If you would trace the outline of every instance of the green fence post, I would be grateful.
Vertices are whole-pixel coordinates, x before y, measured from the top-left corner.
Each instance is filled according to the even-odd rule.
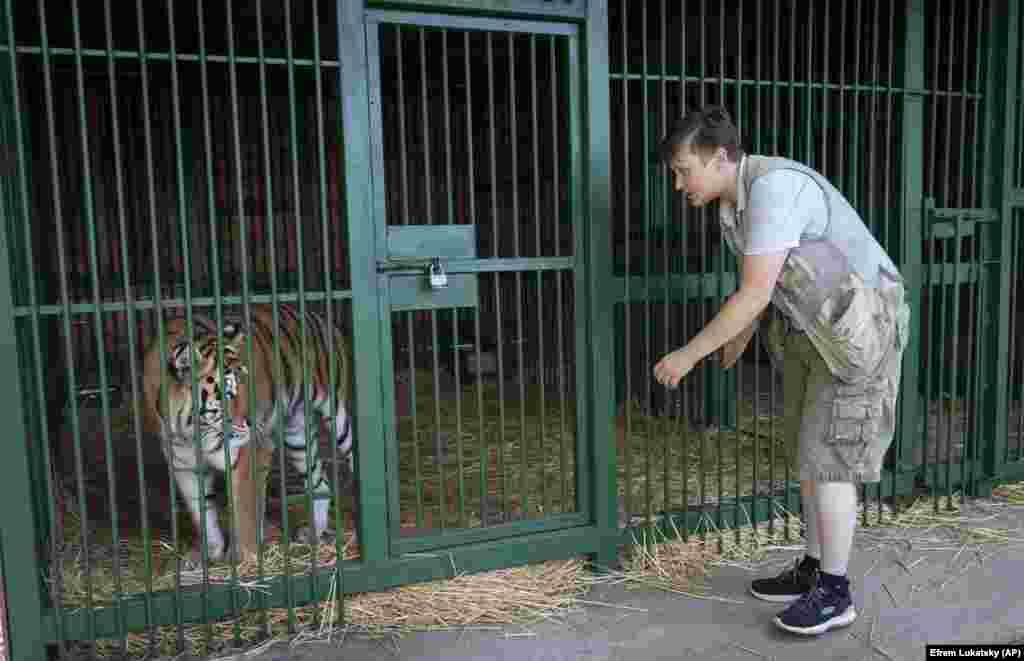
[[[372,159],[370,135],[369,81],[363,3],[339,0],[337,4],[343,146],[346,215],[350,248],[355,384],[356,394],[354,423],[359,446],[355,449],[359,507],[358,534],[363,562],[367,564],[388,559],[388,518],[384,439],[386,438],[382,386],[381,354],[392,349],[381,342],[381,324],[391,321],[382,317],[379,288],[380,284],[376,266],[374,194],[370,178]]]
[[[986,151],[992,171],[983,193],[984,207],[1001,209],[999,245],[987,248],[998,251],[999,259],[997,284],[992,293],[998,321],[989,325],[982,347],[989,347],[988,360],[978,361],[996,370],[992,378],[984,382],[995,389],[991,396],[993,416],[986,416],[981,425],[980,440],[987,440],[981,460],[985,477],[998,480],[1004,469],[1008,438],[1007,422],[1009,369],[998,360],[1010,347],[1011,311],[1009,307],[1009,293],[1012,286],[1013,228],[1015,209],[1012,200],[1013,175],[1019,142],[1014,121],[1019,91],[1020,5],[1017,0],[996,0],[992,10],[989,34],[994,38],[989,48],[985,86],[986,106]],[[977,485],[977,491],[991,489],[991,483]]]
[[[587,271],[590,336],[590,350],[592,407],[588,413],[592,430],[594,516],[602,538],[600,549],[592,560],[601,568],[616,566],[619,537],[617,515],[616,450],[613,431],[614,375],[612,371],[614,361],[607,359],[615,354],[614,331],[614,306],[612,297],[601,295],[613,285],[614,268],[611,244],[610,100],[608,48],[608,9],[606,0],[589,0],[587,10],[582,66],[584,122],[584,165],[586,228],[588,239]]]
[[[6,607],[7,658],[43,661],[48,657],[43,637],[42,614],[46,601],[37,547],[41,534],[35,514],[41,509],[23,506],[8,508],[0,519],[0,551],[2,555],[3,585]],[[15,211],[18,205],[28,204],[28,200],[14,192],[15,186],[6,184],[28,175],[17,164],[15,143],[25,138],[15,134],[10,121],[19,110],[14,105],[14,93],[17,82],[12,75],[12,29],[8,23],[10,2],[0,7],[0,95],[0,117],[4,123],[0,148],[7,170],[3,187],[0,191],[0,286],[0,335],[0,369],[7,375],[26,375],[32,366],[25,363],[19,351],[14,312],[15,302],[12,278],[16,266],[12,261],[18,252],[10,249],[10,243],[18,234],[10,231],[20,222]],[[4,392],[6,428],[5,459],[0,465],[0,478],[5,486],[5,495],[15,503],[34,503],[32,476],[40,477],[31,460],[24,405],[24,387],[32,378],[9,378]],[[37,434],[33,446],[44,452],[48,441]]]
[[[898,243],[900,268],[906,284],[908,302],[911,309],[910,338],[905,351],[901,381],[901,396],[899,402],[899,430],[896,451],[896,472],[920,468],[910,465],[914,440],[920,438],[926,422],[927,408],[922,408],[922,397],[919,391],[921,302],[922,272],[923,201],[924,189],[923,136],[925,115],[923,89],[925,85],[924,0],[906,0],[902,41],[900,45],[899,60],[903,74],[902,120],[900,129],[902,140],[900,159],[902,170],[902,194],[900,202],[903,220]]]

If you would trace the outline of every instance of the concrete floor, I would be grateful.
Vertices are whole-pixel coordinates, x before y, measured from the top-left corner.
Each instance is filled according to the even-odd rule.
[[[248,661],[419,660],[511,659],[537,661],[550,659],[639,660],[667,659],[817,661],[822,659],[912,661],[924,660],[927,643],[1019,643],[1024,647],[1024,506],[1011,506],[989,499],[968,504],[962,529],[974,526],[1007,529],[1010,542],[964,546],[957,530],[932,531],[877,527],[858,530],[850,569],[858,618],[850,627],[833,631],[817,638],[801,638],[779,630],[770,622],[780,607],[753,599],[747,591],[750,579],[778,572],[802,552],[791,550],[773,552],[756,567],[721,566],[706,581],[707,593],[730,601],[698,599],[653,590],[597,586],[585,599],[606,605],[585,605],[564,620],[528,627],[510,626],[498,631],[464,631],[414,634],[386,641],[352,633],[331,643],[279,644],[254,655],[235,656]]]

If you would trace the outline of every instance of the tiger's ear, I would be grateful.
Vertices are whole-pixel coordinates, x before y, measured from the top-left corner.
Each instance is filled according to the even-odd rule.
[[[191,342],[183,339],[174,346],[168,356],[168,368],[172,372],[179,383],[184,383],[189,379],[192,363],[193,346]]]

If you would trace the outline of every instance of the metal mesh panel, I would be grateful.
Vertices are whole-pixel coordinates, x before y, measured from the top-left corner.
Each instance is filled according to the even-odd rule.
[[[684,208],[681,196],[672,193],[665,167],[653,161],[653,148],[673,117],[705,105],[722,104],[734,115],[747,153],[779,155],[803,161],[827,175],[848,197],[887,249],[899,249],[900,137],[896,7],[884,2],[654,2],[611,2],[611,42],[615,273],[620,304],[618,329],[620,425],[627,440],[620,442],[619,481],[626,511],[635,523],[664,511],[689,512],[688,522],[708,530],[705,512],[716,522],[746,523],[747,514],[796,508],[787,486],[796,486],[783,458],[781,378],[774,374],[756,337],[735,369],[724,373],[713,356],[686,378],[677,392],[667,392],[652,381],[651,368],[663,354],[682,345],[714,317],[720,303],[736,288],[735,261],[721,239],[714,211]],[[836,25],[857,25],[857,31],[832,29]]]
[[[59,639],[115,638],[97,650],[180,652],[194,642],[196,651],[219,638],[243,642],[242,622],[221,632],[184,623],[242,609],[238,594],[214,606],[216,586],[247,573],[261,579],[278,572],[260,558],[258,568],[225,561],[198,573],[185,571],[176,554],[206,544],[207,530],[192,524],[159,445],[158,430],[143,411],[143,350],[162,338],[172,319],[247,317],[253,304],[268,303],[327,313],[342,330],[350,326],[346,227],[341,212],[339,113],[337,61],[320,54],[337,52],[332,3],[277,3],[260,11],[257,3],[84,3],[54,0],[20,4],[5,27],[18,47],[10,71],[17,95],[8,106],[18,114],[18,201],[21,206],[9,229],[19,262],[13,266],[16,327],[26,362],[27,418],[36,452],[33,456],[38,514],[49,548],[40,560],[48,576]],[[288,537],[308,511],[310,488],[281,455],[271,468],[269,515]],[[328,480],[337,465],[334,444],[312,423],[307,430],[307,447],[321,443]],[[353,499],[338,492],[335,522],[352,527]],[[283,564],[284,574],[315,570],[326,560],[314,557]],[[124,622],[135,620],[150,632],[128,638]],[[208,504],[230,500],[224,483]],[[284,627],[295,629],[295,611],[290,608]],[[178,626],[159,630],[152,626],[158,619]],[[285,605],[294,606],[299,597],[289,590]],[[347,538],[338,532],[338,556]]]
[[[426,236],[445,225],[472,229],[472,256],[491,266],[454,276],[450,287],[469,287],[472,292],[460,308],[430,303],[427,297],[392,313],[393,365],[399,378],[396,405],[399,534],[408,537],[456,529],[468,529],[577,512],[575,276],[572,271],[577,239],[569,209],[570,181],[565,178],[569,135],[565,38],[554,36],[386,25],[380,26],[381,95],[392,101],[382,108],[386,212],[389,229],[415,226]],[[392,306],[401,305],[392,283]]]

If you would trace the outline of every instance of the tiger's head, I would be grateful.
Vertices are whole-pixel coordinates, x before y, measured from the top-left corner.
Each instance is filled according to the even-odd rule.
[[[216,451],[222,447],[225,412],[231,416],[229,446],[239,446],[248,443],[250,432],[242,383],[248,371],[242,359],[243,343],[245,335],[239,322],[232,321],[226,323],[219,336],[223,341],[223,371],[218,361],[218,333],[200,331],[191,340],[182,338],[172,346],[167,357],[169,373],[173,376],[168,381],[168,397],[169,415],[163,420],[174,443],[193,447],[196,442],[206,452]],[[193,393],[193,380],[198,401],[198,407],[194,406]]]

